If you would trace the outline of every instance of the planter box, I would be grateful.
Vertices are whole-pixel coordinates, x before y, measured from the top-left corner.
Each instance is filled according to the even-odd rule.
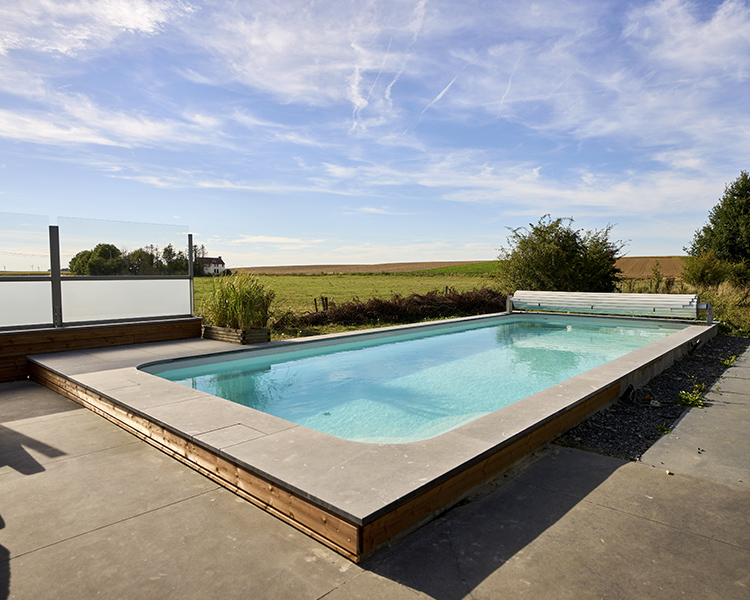
[[[240,329],[233,329],[225,327],[219,327],[207,325],[202,325],[202,338],[241,344],[250,344],[266,342],[270,342],[270,329],[266,328]]]

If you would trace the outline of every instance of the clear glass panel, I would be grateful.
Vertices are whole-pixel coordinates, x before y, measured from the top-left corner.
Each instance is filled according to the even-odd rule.
[[[51,325],[53,320],[52,315],[52,306],[51,283],[47,281],[0,281],[0,323],[0,327],[10,327],[34,325]]]
[[[118,319],[178,316],[190,314],[190,279],[175,279],[169,280],[128,278],[120,280],[62,280],[62,307],[63,319],[66,324],[77,322]]]
[[[60,217],[58,223],[60,234],[61,267],[63,274],[123,276],[144,275],[187,275],[187,241],[188,227],[184,225],[167,225]]]
[[[0,261],[0,275],[47,275],[50,268],[49,239],[49,219],[45,216],[17,214],[13,213],[0,213]]]

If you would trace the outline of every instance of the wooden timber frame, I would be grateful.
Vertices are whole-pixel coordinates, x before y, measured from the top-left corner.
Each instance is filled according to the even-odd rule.
[[[257,343],[270,342],[270,328],[235,329],[226,327],[220,327],[209,325],[203,325],[202,330],[202,338],[244,345]]]
[[[165,319],[148,321],[24,330],[0,332],[0,382],[19,380],[27,378],[30,374],[28,355],[105,347],[201,337],[201,319],[194,317],[185,318]]]
[[[257,506],[315,539],[353,562],[360,562],[374,551],[404,536],[467,496],[476,487],[497,477],[505,470],[615,398],[620,394],[622,384],[618,381],[584,399],[563,412],[543,421],[447,474],[377,518],[367,522],[353,522],[259,474],[213,449],[166,426],[154,423],[137,411],[121,404],[104,394],[82,385],[36,363],[31,362],[31,379],[84,406],[187,465]]]

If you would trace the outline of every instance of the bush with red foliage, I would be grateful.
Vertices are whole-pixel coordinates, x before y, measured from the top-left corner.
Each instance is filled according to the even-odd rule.
[[[405,297],[397,294],[388,299],[374,298],[364,301],[357,299],[334,306],[330,306],[328,310],[304,314],[298,317],[300,326],[316,326],[332,324],[351,325],[363,325],[381,322],[390,323],[408,323],[434,319],[504,312],[506,305],[506,295],[496,290],[486,287],[461,293],[449,288],[444,292],[434,291],[423,294],[414,294]]]

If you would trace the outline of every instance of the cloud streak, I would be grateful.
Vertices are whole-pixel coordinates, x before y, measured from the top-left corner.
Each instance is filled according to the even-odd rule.
[[[440,93],[429,103],[425,107],[420,114],[423,114],[431,107],[441,100],[450,89],[455,82],[459,75],[456,75]]]

